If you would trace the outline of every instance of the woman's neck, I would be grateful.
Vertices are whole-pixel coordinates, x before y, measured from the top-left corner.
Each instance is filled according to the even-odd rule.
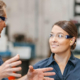
[[[71,51],[66,51],[68,52],[60,53],[55,53],[54,57],[55,61],[59,64],[61,63],[62,64],[67,64],[68,61],[71,55]]]

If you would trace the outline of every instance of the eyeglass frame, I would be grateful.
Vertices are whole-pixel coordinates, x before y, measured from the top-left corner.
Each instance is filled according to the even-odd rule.
[[[68,39],[74,37],[70,35],[65,35],[64,38]],[[51,34],[50,34],[50,38],[51,38]],[[52,36],[53,38],[54,36]],[[52,35],[53,35],[53,34]],[[59,39],[60,39],[60,38]],[[62,38],[61,38],[62,39]]]
[[[2,16],[0,16],[0,19],[4,21],[6,21],[6,18]]]

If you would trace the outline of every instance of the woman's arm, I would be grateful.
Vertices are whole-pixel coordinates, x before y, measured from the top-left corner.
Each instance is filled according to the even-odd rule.
[[[56,74],[53,72],[47,72],[45,71],[50,71],[54,69],[52,68],[45,68],[35,69],[34,70],[32,66],[29,66],[29,69],[27,75],[24,76],[17,80],[55,80],[53,78],[45,77],[46,76],[51,76]]]

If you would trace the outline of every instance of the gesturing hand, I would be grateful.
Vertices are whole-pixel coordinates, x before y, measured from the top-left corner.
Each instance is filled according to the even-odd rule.
[[[50,76],[55,75],[55,72],[47,72],[45,71],[50,71],[54,69],[52,68],[45,68],[35,69],[34,70],[32,66],[29,66],[29,69],[27,75],[27,79],[25,80],[55,80],[53,78],[45,77],[46,76]]]
[[[19,71],[21,70],[21,67],[15,67],[13,66],[17,66],[21,64],[21,61],[16,61],[19,60],[20,56],[19,58],[19,55],[16,55],[16,56],[4,62],[0,67],[0,79],[10,77],[8,76],[21,77],[21,74],[14,73],[12,72],[16,71],[14,72]]]

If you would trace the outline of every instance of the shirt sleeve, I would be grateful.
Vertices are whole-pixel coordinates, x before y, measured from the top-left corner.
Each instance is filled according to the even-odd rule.
[[[40,61],[33,65],[33,68],[36,69],[41,68],[45,68],[47,63],[48,59],[44,59]]]
[[[0,67],[3,63],[3,61],[0,55]],[[8,80],[8,78],[4,78],[1,80]]]
[[[1,80],[8,80],[8,78],[4,78]]]
[[[40,66],[38,65],[40,65],[42,61],[40,61],[33,65],[33,68],[36,69],[40,68]]]

